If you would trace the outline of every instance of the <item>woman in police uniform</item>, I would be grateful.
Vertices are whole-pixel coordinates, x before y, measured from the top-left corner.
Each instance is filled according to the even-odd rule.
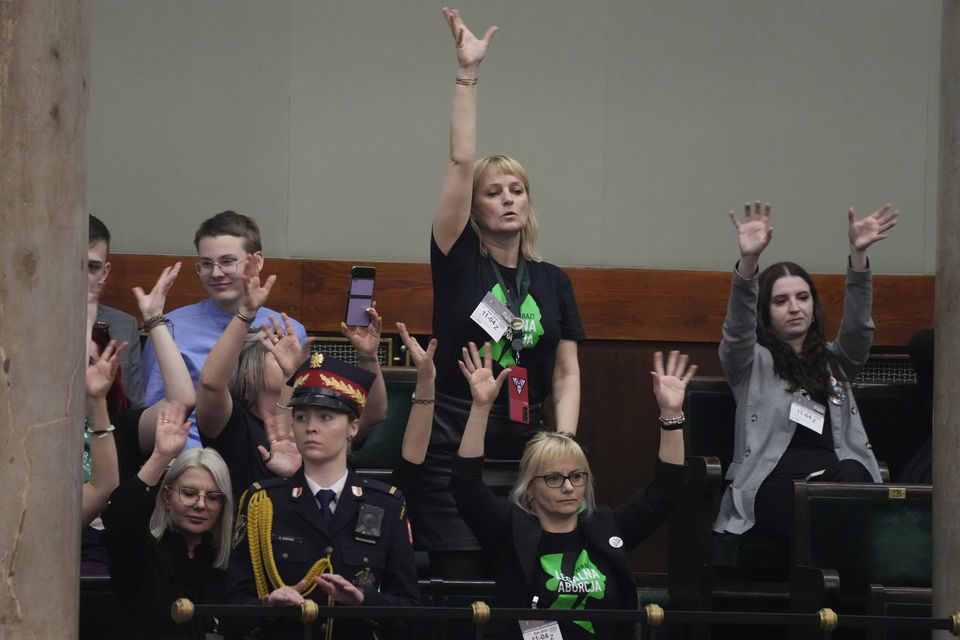
[[[313,354],[291,379],[294,437],[304,466],[290,478],[278,478],[256,483],[241,500],[228,575],[228,598],[235,603],[264,603],[277,606],[300,605],[306,597],[320,604],[407,606],[419,604],[415,565],[402,495],[394,487],[356,476],[347,466],[348,441],[357,433],[359,421],[374,374],[320,354]],[[333,624],[332,638],[372,638],[375,629],[378,638],[401,636],[399,627],[363,620],[342,619]],[[280,620],[265,623],[264,638],[304,637],[300,622]],[[329,637],[329,621],[315,626],[314,637]]]

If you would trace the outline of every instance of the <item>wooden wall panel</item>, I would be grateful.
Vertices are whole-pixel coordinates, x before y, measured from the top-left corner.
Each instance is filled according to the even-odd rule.
[[[432,288],[428,266],[423,264],[405,263],[361,263],[345,261],[329,261],[309,260],[303,263],[303,315],[299,318],[309,329],[320,328],[325,331],[337,331],[345,313],[346,297],[349,287],[350,268],[357,264],[369,264],[377,268],[377,279],[375,287],[375,298],[378,310],[385,321],[385,333],[396,333],[394,323],[400,321],[405,322],[411,332],[428,335],[431,331]]]
[[[589,340],[646,341],[694,343],[718,343],[730,284],[731,273],[665,270],[568,268]],[[279,275],[268,305],[272,308],[286,311],[303,323],[309,331],[337,332],[343,316],[351,261],[268,259],[263,273]],[[902,347],[917,330],[933,327],[934,277],[880,275],[875,278],[874,317],[877,327],[875,347]],[[390,333],[393,322],[405,321],[415,334],[430,334],[432,301],[429,265],[420,263],[370,262],[377,270],[376,300]],[[136,305],[129,288],[138,285],[148,288],[164,266],[181,259],[185,265],[168,299],[167,310],[201,300],[204,294],[193,268],[195,256],[150,256],[113,254],[113,266],[103,302],[136,314]],[[844,276],[837,274],[813,275],[826,307],[831,336],[840,322]]]

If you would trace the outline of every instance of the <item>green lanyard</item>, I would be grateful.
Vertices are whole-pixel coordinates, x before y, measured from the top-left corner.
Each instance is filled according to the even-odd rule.
[[[520,314],[520,309],[523,301],[528,294],[531,279],[527,262],[522,256],[519,257],[515,275],[515,287],[511,290],[507,286],[499,265],[489,254],[488,259],[495,276],[506,298],[506,304],[513,317],[511,324],[506,333],[506,337],[515,353],[515,360],[519,364],[519,354],[523,347],[523,321]],[[511,291],[516,292],[517,295],[511,295]]]

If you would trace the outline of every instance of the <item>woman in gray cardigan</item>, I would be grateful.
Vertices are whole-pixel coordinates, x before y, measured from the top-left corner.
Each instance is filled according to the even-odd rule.
[[[714,528],[719,532],[741,533],[751,530],[788,541],[792,518],[792,484],[795,479],[880,482],[880,476],[849,384],[867,360],[873,335],[871,275],[865,250],[886,237],[897,221],[898,212],[888,204],[858,221],[852,208],[848,213],[850,253],[841,326],[834,342],[826,341],[824,312],[813,282],[808,273],[793,262],[775,263],[758,275],[758,259],[771,240],[770,205],[758,203],[748,204],[742,221],[731,210],[729,214],[737,230],[740,258],[735,270],[719,354],[725,375],[737,401],[734,452],[726,477],[729,481]]]

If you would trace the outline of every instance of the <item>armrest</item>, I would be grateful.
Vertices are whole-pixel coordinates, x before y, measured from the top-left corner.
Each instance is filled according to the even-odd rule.
[[[890,472],[888,464],[884,461],[878,460],[878,465],[881,479],[883,483],[890,483]]]
[[[669,520],[668,563],[668,589],[672,606],[691,607],[698,610],[709,605],[709,585],[705,569],[712,563],[712,526],[715,513],[714,507],[722,485],[722,476],[719,458],[692,456],[686,458],[686,475],[682,494],[672,509]]]

